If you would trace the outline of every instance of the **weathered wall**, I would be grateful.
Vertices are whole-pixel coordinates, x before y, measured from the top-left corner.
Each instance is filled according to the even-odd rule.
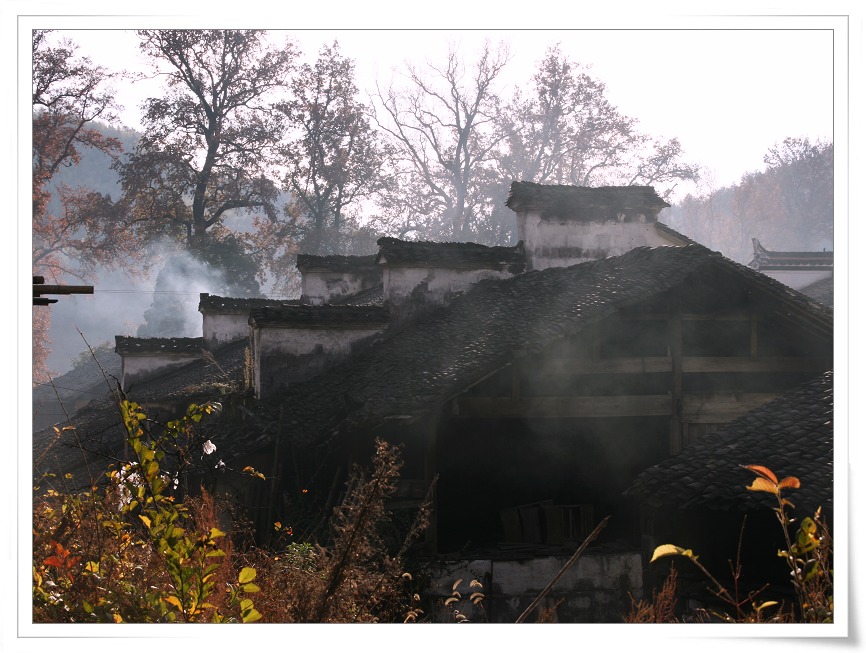
[[[567,557],[540,557],[521,560],[475,560],[443,563],[431,571],[429,594],[434,597],[431,607],[434,622],[453,622],[455,608],[475,622],[513,623],[559,572],[567,561]],[[637,600],[642,597],[643,588],[641,555],[636,552],[585,554],[559,579],[539,608],[551,608],[561,601],[555,612],[557,621],[571,623],[621,623],[631,604],[629,593]],[[482,583],[483,600],[480,608],[473,605],[467,598],[476,590],[468,587],[473,578]],[[463,596],[461,600],[448,606],[443,604],[452,594],[453,585],[459,579],[463,579],[457,590]],[[524,622],[531,623],[538,621],[538,608]]]
[[[209,349],[213,349],[223,345],[249,337],[249,312],[229,314],[215,314],[209,313],[203,314],[203,335],[205,342]]]
[[[311,270],[304,273],[302,277],[302,296],[305,302],[313,306],[327,304],[342,297],[347,296],[378,285],[380,279],[369,274]]]
[[[638,217],[638,221],[628,222],[615,220],[595,221],[583,221],[571,219],[557,219],[543,218],[536,212],[517,215],[518,238],[524,241],[528,270],[537,270],[552,267],[564,267],[591,260],[620,255],[640,246],[657,246],[672,245],[671,241],[662,236],[656,228],[654,218]]]
[[[486,279],[501,279],[513,276],[512,272],[487,269],[459,270],[425,267],[386,267],[383,271],[384,294],[386,301],[399,304],[405,301],[417,287],[425,284],[425,296],[427,304],[443,304],[448,293],[464,291],[479,281]]]
[[[254,328],[253,333],[253,344],[255,387],[256,396],[263,398],[271,395],[287,384],[305,380],[322,372],[350,356],[353,350],[353,345],[371,337],[382,331],[386,325],[376,328]]]
[[[163,353],[159,354],[126,354],[122,356],[121,371],[122,378],[121,383],[125,391],[135,384],[157,376],[169,370],[189,363],[199,358],[200,354],[190,353]]]
[[[345,354],[350,352],[351,344],[356,341],[378,333],[383,329],[384,325],[378,328],[365,327],[361,328],[257,328],[256,345],[256,354],[257,358],[283,354],[292,355],[305,355],[320,352],[330,354]]]

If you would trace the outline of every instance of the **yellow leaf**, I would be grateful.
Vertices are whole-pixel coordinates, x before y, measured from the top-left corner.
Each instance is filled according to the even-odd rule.
[[[165,602],[175,606],[179,610],[183,610],[182,604],[177,596],[172,595],[165,598]]]
[[[766,478],[755,478],[751,485],[746,487],[747,490],[754,491],[760,491],[778,495],[778,488],[776,484],[767,480]]]
[[[151,527],[151,521],[147,516],[143,515],[139,515],[139,517],[148,529],[149,528]]]
[[[123,619],[122,619],[121,615],[114,613],[112,616],[114,623],[123,623]]]
[[[765,608],[773,606],[779,604],[775,601],[765,601],[765,602],[755,608],[756,611],[760,611],[764,609]]]
[[[650,561],[652,563],[657,559],[662,557],[674,555],[684,555],[688,557],[692,557],[692,552],[671,544],[657,546]]]
[[[238,578],[238,583],[243,584],[250,582],[255,578],[257,573],[255,569],[250,567],[244,567],[239,573]]]

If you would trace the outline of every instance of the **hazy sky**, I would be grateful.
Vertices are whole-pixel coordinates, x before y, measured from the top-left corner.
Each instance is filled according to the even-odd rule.
[[[843,90],[844,78],[839,79],[839,56],[834,62],[834,20],[821,17],[796,18],[774,21],[759,18],[730,20],[716,18],[697,20],[670,19],[650,28],[618,27],[616,21],[598,29],[496,29],[474,30],[416,29],[292,30],[284,33],[273,31],[276,40],[288,35],[298,43],[306,58],[313,61],[321,44],[337,39],[343,52],[356,60],[359,87],[371,91],[376,80],[388,83],[394,68],[406,63],[443,62],[450,41],[457,42],[468,64],[484,39],[509,42],[513,57],[501,79],[500,90],[505,96],[515,84],[528,85],[535,66],[549,46],[559,42],[564,53],[589,68],[589,73],[606,84],[609,99],[625,115],[638,119],[642,131],[659,138],[679,137],[687,159],[708,167],[711,187],[736,183],[743,174],[763,168],[762,157],[771,146],[789,136],[828,139],[834,138],[834,91]],[[142,70],[144,63],[139,55],[135,33],[118,29],[150,26],[144,19],[128,20],[98,17],[34,20],[76,29],[64,33],[80,46],[80,53],[110,69]],[[138,127],[140,101],[159,90],[157,82],[118,85],[118,100],[127,107],[123,118],[130,127]],[[187,18],[158,26],[201,26],[195,20]]]

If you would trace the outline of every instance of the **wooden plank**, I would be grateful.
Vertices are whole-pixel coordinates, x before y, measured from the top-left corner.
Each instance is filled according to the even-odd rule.
[[[587,417],[664,416],[670,414],[670,395],[592,396],[558,397],[553,396],[541,397],[523,397],[515,403],[509,397],[461,397],[457,399],[457,413],[459,417]]]
[[[671,310],[669,326],[670,334],[670,347],[669,351],[672,362],[672,383],[670,400],[669,449],[670,453],[674,454],[680,451],[683,445],[682,394],[683,354],[683,316],[679,306],[673,306]]]
[[[832,361],[818,357],[706,357],[684,356],[682,360],[682,373],[736,373],[813,372],[817,374],[832,368]],[[628,357],[605,359],[594,359],[562,357],[557,359],[559,366],[555,374],[629,374],[664,373],[673,371],[673,357],[658,356],[660,357]]]
[[[657,373],[670,372],[672,368],[671,357],[661,356],[659,357],[628,357],[590,360],[584,359],[573,359],[573,361],[567,361],[571,366],[570,371],[576,374],[597,374],[620,373],[624,374],[639,373]]]
[[[728,423],[778,397],[778,393],[739,393],[737,394],[687,395],[683,396],[683,419],[688,422],[699,423]]]
[[[459,397],[456,401],[456,416],[465,418],[524,417],[618,417],[663,416],[672,415],[671,395],[648,395],[549,397],[523,397],[516,403],[508,397]],[[727,423],[777,397],[777,393],[721,393],[704,395],[688,394],[682,396],[682,421],[690,423]]]
[[[742,313],[736,312],[721,314],[685,313],[681,314],[682,321],[749,321],[752,316],[748,313]],[[621,316],[622,321],[666,321],[670,319],[670,315],[661,313],[630,314],[626,313]]]
[[[757,373],[780,372],[813,372],[817,374],[832,367],[832,362],[825,358],[811,357],[765,357],[752,359],[748,357],[683,357],[682,362],[682,372],[687,373]]]

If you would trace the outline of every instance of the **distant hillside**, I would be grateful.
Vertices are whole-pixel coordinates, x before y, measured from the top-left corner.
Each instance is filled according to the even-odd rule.
[[[81,163],[68,167],[63,167],[55,176],[48,188],[52,190],[63,183],[72,187],[86,187],[104,194],[109,194],[115,201],[120,193],[120,186],[117,173],[111,169],[112,161],[111,157],[100,151],[89,148],[81,148]],[[93,127],[108,137],[116,138],[120,140],[126,153],[133,150],[139,138],[139,133],[133,130],[124,128],[116,128],[100,123],[94,123]],[[55,194],[49,205],[49,211],[55,213],[59,212],[60,207]]]

